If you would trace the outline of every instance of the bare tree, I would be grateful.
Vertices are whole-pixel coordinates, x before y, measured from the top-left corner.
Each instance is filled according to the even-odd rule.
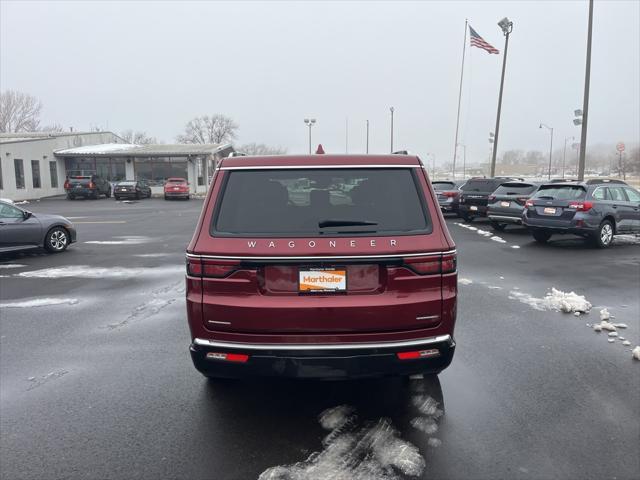
[[[281,155],[287,153],[287,149],[280,147],[273,147],[263,144],[253,143],[249,143],[237,147],[236,150],[239,152],[244,153],[248,155]]]
[[[61,125],[57,123],[52,123],[54,124],[46,125],[44,126],[39,128],[39,131],[43,132],[60,133],[65,131],[64,127]]]
[[[155,144],[159,143],[155,137],[148,136],[146,132],[140,131],[134,131],[129,129],[122,132],[120,135],[126,142],[130,144],[143,145]]]
[[[38,129],[42,104],[39,99],[31,95],[13,90],[7,90],[0,93],[0,132],[15,133],[20,132],[35,131]]]
[[[189,121],[186,126],[184,134],[178,135],[176,139],[178,143],[203,144],[210,143],[218,144],[230,142],[237,137],[237,133],[238,125],[230,118],[221,114],[212,114],[214,115],[197,117]]]

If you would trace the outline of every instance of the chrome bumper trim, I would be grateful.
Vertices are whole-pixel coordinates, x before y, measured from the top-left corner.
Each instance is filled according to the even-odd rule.
[[[362,349],[393,348],[416,347],[438,343],[447,342],[451,348],[456,344],[450,334],[438,336],[420,339],[390,342],[361,343],[335,344],[250,344],[234,342],[228,342],[209,340],[199,338],[195,338],[193,343],[200,346],[219,348],[230,348],[244,350],[254,350],[258,351],[269,350],[295,351],[308,350],[351,350]]]
[[[492,215],[488,215],[489,220],[503,220],[508,221],[521,223],[522,221],[523,220],[519,217],[506,216]]]
[[[187,258],[223,259],[242,260],[250,261],[259,260],[275,260],[282,261],[309,260],[318,261],[327,260],[332,261],[339,260],[362,259],[377,259],[434,256],[456,254],[456,249],[446,251],[423,253],[390,254],[372,255],[356,255],[352,256],[346,255],[334,255],[302,256],[252,256],[248,255],[238,256],[212,255],[205,255],[186,253]]]

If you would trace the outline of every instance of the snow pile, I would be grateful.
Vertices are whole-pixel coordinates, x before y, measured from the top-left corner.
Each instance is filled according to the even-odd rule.
[[[626,340],[622,342],[622,345],[626,346],[630,346],[631,345],[630,341]]]
[[[425,461],[416,446],[399,438],[398,433],[389,420],[383,418],[372,424],[358,426],[354,408],[347,405],[343,405],[326,410],[321,413],[318,420],[322,427],[331,431],[323,441],[323,450],[311,454],[306,460],[290,465],[272,467],[266,470],[259,476],[259,480],[399,480],[405,476],[417,477],[421,475],[425,467]]]
[[[26,200],[24,200],[22,201],[14,202],[15,205],[20,205],[29,204],[30,202]]]
[[[117,240],[93,241],[87,241],[83,243],[89,244],[110,245],[133,245],[147,243],[151,240],[149,237],[141,236],[122,236],[120,237],[113,237],[119,239]]]
[[[473,281],[469,279],[465,278],[458,278],[458,283],[462,285],[468,285],[473,283]]]
[[[498,236],[493,236],[492,235],[491,240],[499,243],[507,243],[504,239]]]
[[[491,232],[482,230],[481,229],[477,229],[477,233],[480,235],[487,237],[492,237],[493,235]]]
[[[514,245],[510,247],[513,249],[520,249],[520,246],[518,245]]]
[[[588,313],[592,307],[591,303],[587,301],[585,297],[577,294],[573,291],[568,293],[552,288],[550,292],[543,298],[537,298],[525,293],[519,292],[515,290],[510,291],[509,298],[518,300],[538,310],[550,310],[561,311],[567,313],[577,312],[582,313]]]
[[[640,245],[640,235],[616,235],[614,238],[613,243],[615,244],[626,245]]]
[[[610,319],[610,315],[609,311],[605,308],[601,310],[600,311],[600,317],[601,321],[609,320]]]
[[[632,351],[632,358],[636,360],[640,360],[640,346],[636,346]]]
[[[51,306],[67,304],[70,305],[74,305],[78,303],[78,299],[70,298],[39,298],[41,299],[36,299],[20,301],[16,302],[4,303],[0,303],[0,308],[25,308],[36,307]]]

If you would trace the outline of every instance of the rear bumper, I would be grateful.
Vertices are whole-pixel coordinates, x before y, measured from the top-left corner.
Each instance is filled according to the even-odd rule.
[[[172,197],[179,198],[185,198],[189,196],[191,194],[188,192],[181,192],[169,191],[165,191],[164,194],[165,197],[174,198]]]
[[[462,213],[467,214],[471,216],[487,216],[488,206],[478,205],[474,205],[460,204],[458,209]],[[470,208],[475,206],[475,209]]]
[[[237,378],[254,376],[323,379],[342,379],[438,373],[448,367],[452,360],[456,344],[450,334],[416,340],[381,343],[344,344],[245,344],[215,341],[196,338],[190,346],[190,351],[195,368],[206,376],[229,378]],[[246,363],[239,363],[207,358],[207,353],[236,353],[250,355]],[[408,360],[398,360],[397,352],[432,350],[437,351],[437,355],[428,357]]]
[[[522,224],[522,220],[521,217],[513,215],[503,215],[498,213],[494,213],[489,211],[487,215],[490,220],[498,222],[505,223]]]
[[[137,196],[141,196],[143,192],[128,192],[130,191],[124,192],[120,191],[116,191],[115,193],[114,191],[114,196],[121,197],[127,197],[134,198]]]
[[[67,189],[66,192],[68,196],[93,196],[98,194],[98,190],[96,189],[82,188],[70,188],[72,189]]]
[[[524,216],[522,224],[530,228],[548,231],[552,233],[561,234],[566,234],[587,235],[596,233],[599,227],[599,223],[590,224],[589,220],[591,219],[585,217],[575,218],[570,221],[552,220],[541,218],[532,218]]]

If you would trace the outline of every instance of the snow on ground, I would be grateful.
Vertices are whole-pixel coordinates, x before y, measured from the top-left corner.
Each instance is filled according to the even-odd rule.
[[[21,268],[26,267],[26,265],[18,264],[0,264],[0,269],[6,269]]]
[[[112,245],[133,245],[147,243],[151,241],[150,237],[140,236],[126,236],[122,237],[113,237],[118,240],[93,241],[87,241],[83,243],[89,244]]]
[[[184,271],[184,267],[180,265],[150,268],[142,267],[121,267],[117,266],[108,268],[85,265],[75,265],[77,266],[57,267],[25,272],[13,275],[13,277],[34,278],[68,278],[73,277],[77,278],[108,279],[119,279],[135,277],[139,277],[160,276],[174,274]]]
[[[323,450],[311,454],[306,460],[290,465],[272,467],[266,470],[259,476],[259,480],[399,480],[405,476],[417,477],[423,473],[425,462],[417,447],[399,437],[399,433],[393,426],[390,420],[384,418],[372,423],[359,424],[354,408],[345,404],[322,412],[318,419],[321,426],[330,432],[323,441]]]
[[[36,307],[51,306],[68,304],[69,305],[74,305],[79,303],[78,299],[70,298],[39,298],[37,299],[25,300],[13,302],[5,303],[0,303],[0,308],[25,308]]]
[[[518,300],[533,307],[538,310],[552,310],[561,311],[567,313],[575,312],[584,313],[588,312],[592,306],[590,302],[588,302],[584,296],[578,295],[573,292],[568,293],[552,288],[550,293],[549,291],[544,298],[537,298],[525,293],[514,290],[509,291],[509,298]]]
[[[640,235],[616,235],[618,236],[614,236],[613,242],[614,244],[627,245],[640,245]]]
[[[137,254],[133,256],[144,258],[153,258],[169,256],[171,254],[167,253],[149,253],[145,254]]]
[[[492,236],[490,239],[493,241],[500,243],[507,243],[504,239],[498,236]]]
[[[465,278],[458,278],[458,283],[462,285],[468,285],[473,283],[473,281],[469,279]]]
[[[514,245],[510,247],[513,249],[518,249],[521,247],[518,245]]]
[[[636,360],[640,360],[640,346],[636,346],[632,351],[632,358],[634,358]]]

